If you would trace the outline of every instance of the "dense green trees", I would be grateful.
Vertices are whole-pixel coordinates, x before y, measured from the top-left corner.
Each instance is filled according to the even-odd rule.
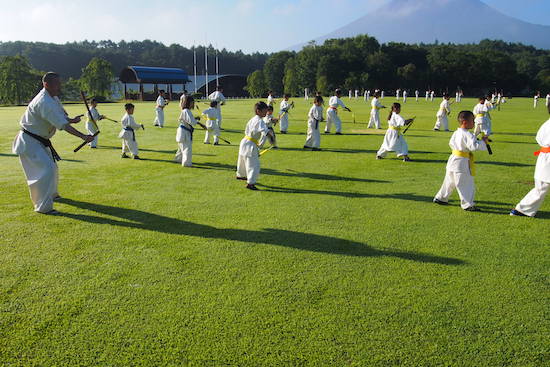
[[[459,87],[471,95],[494,90],[503,90],[506,94],[523,95],[530,95],[536,90],[550,90],[550,51],[537,49],[533,47],[499,41],[484,40],[477,44],[455,45],[448,44],[412,45],[397,43],[379,44],[376,39],[365,35],[352,38],[327,40],[323,45],[310,44],[297,53],[281,52],[274,54],[267,60],[264,70],[267,87],[279,94],[283,91],[294,95],[301,94],[304,88],[321,91],[325,95],[336,88],[355,89],[379,88],[389,90],[398,89],[434,89],[439,93],[447,91],[452,93]]]
[[[29,101],[40,88],[40,76],[38,72],[32,68],[27,59],[21,56],[7,56],[0,59],[0,103],[7,104],[21,104]]]
[[[111,64],[107,61],[103,59],[95,57],[90,62],[82,71],[82,75],[80,79],[80,83],[83,89],[87,91],[89,95],[97,97],[101,96],[107,98],[111,96],[111,86],[114,80],[113,74],[111,70],[112,68]]]
[[[267,93],[267,85],[265,80],[264,73],[260,70],[256,70],[247,77],[247,86],[245,87],[251,97],[261,97]]]

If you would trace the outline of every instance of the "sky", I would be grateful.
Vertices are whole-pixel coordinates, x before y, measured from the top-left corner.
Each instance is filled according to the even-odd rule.
[[[391,0],[282,0],[272,1],[250,0],[168,0],[164,1],[144,0],[71,0],[28,0],[22,1],[0,0],[0,42],[17,40],[61,43],[86,40],[136,40],[151,39],[167,44],[177,43],[187,47],[198,45],[211,44],[215,47],[247,52],[275,52],[324,35],[374,10]],[[550,25],[550,0],[481,0],[505,14],[533,23]]]

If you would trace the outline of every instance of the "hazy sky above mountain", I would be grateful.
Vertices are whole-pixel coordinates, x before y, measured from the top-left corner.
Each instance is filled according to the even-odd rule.
[[[0,30],[0,41],[12,41],[16,40],[64,43],[70,41],[110,39],[114,41],[153,39],[167,44],[178,43],[189,47],[196,44],[210,43],[216,47],[248,52],[261,51],[269,52],[278,50],[319,37],[347,24],[389,2],[391,0],[281,0],[270,2],[251,0],[226,0],[146,1],[142,0],[96,1],[29,0],[19,2],[0,0],[2,23]],[[533,23],[550,25],[550,0],[481,0],[505,14]],[[452,23],[452,13],[448,17]],[[472,22],[480,20],[472,18]]]

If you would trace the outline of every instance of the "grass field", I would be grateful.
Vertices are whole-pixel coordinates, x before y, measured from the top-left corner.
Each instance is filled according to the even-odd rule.
[[[194,143],[194,168],[183,168],[174,162],[177,103],[167,106],[167,128],[153,129],[153,103],[137,103],[135,116],[147,129],[136,134],[144,161],[120,160],[119,124],[101,122],[100,149],[72,153],[79,140],[61,131],[52,139],[63,159],[60,163],[60,193],[65,199],[56,205],[62,216],[46,216],[33,213],[20,162],[10,151],[24,107],[0,108],[0,242],[0,364],[10,366],[87,366],[221,365],[484,366],[548,366],[550,358],[550,201],[545,202],[537,219],[509,217],[508,212],[533,186],[535,132],[548,117],[543,105],[534,111],[530,99],[514,99],[493,115],[495,155],[478,154],[477,201],[482,213],[462,212],[456,195],[448,208],[430,202],[443,181],[450,133],[431,131],[439,103],[410,100],[403,108],[403,117],[418,116],[407,136],[413,162],[405,163],[391,155],[382,161],[374,160],[384,132],[365,128],[370,108],[363,102],[344,99],[356,113],[356,125],[350,113],[342,112],[345,136],[322,135],[322,152],[303,151],[308,104],[300,99],[291,115],[290,134],[278,136],[280,149],[263,155],[259,192],[247,191],[234,174],[239,142],[255,101],[230,101],[224,109],[224,135],[233,145],[202,145],[203,132],[197,130]],[[100,112],[118,120],[123,113],[121,104],[99,105]],[[474,99],[453,106],[451,125],[454,129],[457,110],[474,108]],[[83,105],[68,105],[69,114],[83,113]],[[395,100],[385,97],[385,106]]]

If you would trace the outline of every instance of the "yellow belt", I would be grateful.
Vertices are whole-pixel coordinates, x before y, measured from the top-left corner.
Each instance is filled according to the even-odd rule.
[[[390,124],[389,129],[395,130],[399,133],[401,133],[401,129],[403,128],[399,127],[392,126]]]
[[[483,113],[479,113],[481,114],[476,114],[476,118],[482,118],[486,115]]]
[[[472,176],[475,176],[475,161],[474,154],[471,152],[465,152],[457,150],[452,150],[452,154],[456,156],[469,159],[469,163],[470,171]]]
[[[218,119],[216,118],[207,117],[208,120],[211,121],[215,121]]]
[[[259,142],[258,140],[248,136],[245,136],[245,140],[246,139],[253,142],[258,146],[259,146]]]
[[[373,108],[372,106],[372,110],[378,110],[381,108],[379,107],[374,106]]]

